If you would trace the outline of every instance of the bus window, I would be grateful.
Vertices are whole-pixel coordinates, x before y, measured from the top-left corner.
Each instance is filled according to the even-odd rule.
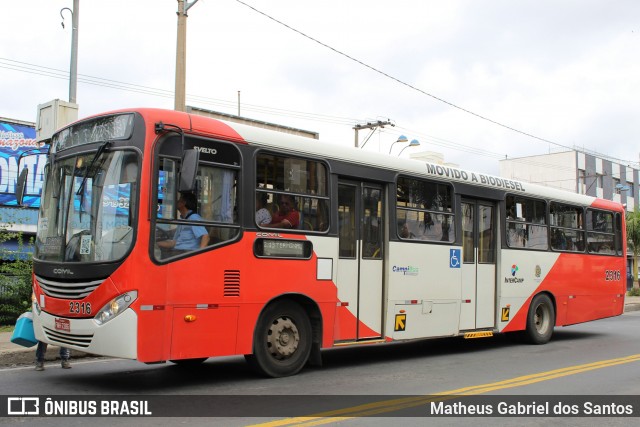
[[[613,213],[591,209],[587,209],[586,216],[587,240],[588,253],[593,253],[609,255],[616,255],[614,226],[613,219]]]
[[[382,239],[382,207],[381,190],[365,187],[363,191],[363,213],[364,217],[363,232],[363,258],[381,259]]]
[[[239,234],[237,196],[237,170],[202,163],[199,165],[195,193],[177,194],[176,180],[178,175],[179,165],[175,159],[162,158],[157,172],[158,192],[154,253],[157,260],[162,260],[188,254],[188,253],[235,239]]]
[[[451,242],[455,240],[455,224],[453,210],[453,196],[451,186],[447,185],[402,177],[398,179],[397,188],[396,213],[398,221],[397,234],[402,239]]]
[[[339,202],[338,211],[339,252],[340,258],[356,258],[357,241],[356,230],[356,193],[357,187],[349,185],[340,185],[338,190],[339,192],[338,198]]]
[[[491,264],[496,262],[496,246],[494,237],[495,235],[494,226],[495,228],[494,207],[483,205],[478,205],[478,225],[479,229],[478,236],[478,263],[484,263]]]
[[[623,255],[622,240],[622,221],[620,212],[615,214],[616,226],[615,232],[616,244],[616,254],[619,255]]]
[[[512,248],[524,248],[542,250],[548,250],[548,228],[546,224],[546,202],[522,197],[510,195],[506,197],[506,235],[507,245]]]
[[[581,207],[567,205],[555,202],[550,203],[551,246],[552,250],[580,252],[584,251],[583,210]]]
[[[260,227],[295,229],[309,231],[324,232],[328,230],[329,224],[329,199],[327,193],[327,179],[326,166],[322,163],[306,159],[292,158],[273,155],[262,154],[257,157],[256,174],[256,197],[266,201],[265,206],[270,212],[273,220],[268,224],[255,224]],[[281,200],[285,200],[285,206],[280,206]]]

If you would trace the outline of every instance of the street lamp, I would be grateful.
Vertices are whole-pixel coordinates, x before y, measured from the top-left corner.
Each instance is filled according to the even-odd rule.
[[[64,17],[62,13],[66,10],[70,12],[72,16],[72,44],[71,48],[70,71],[69,96],[69,102],[75,104],[77,96],[77,73],[78,51],[78,38],[79,16],[79,0],[73,0],[73,10],[66,7],[60,10],[60,14],[63,20],[62,25],[64,29]]]
[[[389,154],[391,154],[392,149],[395,144],[397,143],[401,143],[408,142],[408,138],[406,136],[402,135],[400,135],[397,140],[393,143],[392,144],[389,151]]]
[[[398,155],[398,157],[401,155],[404,150],[410,147],[415,147],[420,145],[420,143],[417,139],[413,139],[409,144],[402,149]]]
[[[624,191],[629,191],[630,189],[630,187],[619,183],[615,185],[615,188],[618,193],[620,193]]]

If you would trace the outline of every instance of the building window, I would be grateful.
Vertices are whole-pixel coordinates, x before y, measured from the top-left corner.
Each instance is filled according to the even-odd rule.
[[[578,193],[581,194],[586,194],[586,175],[585,170],[579,168],[578,173]]]

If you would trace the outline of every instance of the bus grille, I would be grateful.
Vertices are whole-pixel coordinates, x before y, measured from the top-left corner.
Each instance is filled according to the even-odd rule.
[[[75,300],[83,299],[96,289],[104,280],[103,279],[85,282],[59,282],[45,279],[36,275],[36,280],[45,293],[47,295],[51,297]]]
[[[223,295],[226,297],[240,297],[240,270],[226,270],[224,273],[224,291]]]
[[[83,335],[79,334],[72,334],[64,333],[57,331],[44,327],[44,332],[48,340],[54,344],[61,345],[59,346],[71,345],[82,348],[88,348],[91,343],[94,334]]]

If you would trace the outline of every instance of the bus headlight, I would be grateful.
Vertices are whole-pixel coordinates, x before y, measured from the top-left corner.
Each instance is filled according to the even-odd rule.
[[[94,318],[94,321],[99,325],[103,325],[117,316],[127,309],[137,298],[137,291],[130,291],[115,298],[106,304],[97,314]]]
[[[41,313],[41,309],[36,297],[35,292],[32,292],[31,301],[32,299],[32,305],[35,310],[39,314]]]

